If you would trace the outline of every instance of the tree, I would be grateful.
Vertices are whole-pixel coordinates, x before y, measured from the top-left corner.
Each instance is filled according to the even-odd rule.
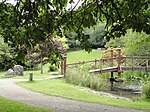
[[[112,37],[118,37],[122,35],[120,34],[125,34],[127,29],[131,29],[130,28],[139,32],[143,31],[149,34],[150,32],[150,19],[149,21],[150,15],[150,4],[149,6],[150,1],[148,0],[140,0],[136,1],[132,0],[94,0],[96,1],[88,0],[83,0],[83,2],[81,6],[79,7],[77,11],[72,12],[72,14],[71,19],[69,19],[74,27],[75,31],[81,33],[84,27],[89,27],[95,25],[98,20],[102,21],[106,21],[106,28],[107,34],[106,32],[107,39],[110,39]],[[83,39],[83,41],[87,40],[87,37],[83,37],[85,36],[82,34],[80,34],[81,42]],[[66,25],[71,27],[73,27],[68,24]]]
[[[105,23],[98,22],[95,26],[92,27],[92,26],[89,28],[87,27],[83,29],[83,34],[85,35],[89,35],[89,37],[88,41],[91,47],[91,48],[95,48],[104,47],[104,38],[103,38],[105,34]],[[69,44],[71,48],[78,48],[80,47],[80,43],[79,41],[74,39],[75,36],[77,36],[77,33],[73,32],[69,32],[69,34],[67,35],[69,39]]]
[[[120,48],[118,47],[124,48],[125,46],[126,40],[124,36],[119,37],[121,38],[113,38],[115,39],[111,38],[108,42],[107,41],[105,47],[108,48],[112,48],[110,47],[115,48]]]
[[[81,42],[81,47],[89,51],[90,44],[88,41],[90,35],[86,35],[82,32],[85,27],[89,27],[95,25],[99,21],[106,21],[106,25],[105,28],[106,32],[106,36],[108,40],[112,37],[119,37],[125,34],[127,29],[132,28],[135,32],[135,30],[139,32],[143,31],[149,34],[150,32],[150,1],[148,0],[82,0],[82,5],[76,8],[80,0],[73,6],[74,0],[67,0],[39,0],[35,1],[31,0],[18,0],[15,6],[1,2],[0,5],[0,12],[1,10],[0,17],[0,25],[3,38],[7,42],[11,41],[11,45],[21,52],[20,55],[26,54],[25,49],[20,49],[19,45],[20,46],[26,46],[23,48],[34,46],[45,41],[45,37],[50,33],[56,35],[66,35],[68,31],[72,31],[78,34],[75,38]],[[72,8],[67,8],[67,4],[71,4]],[[6,19],[2,18],[6,17]],[[19,56],[22,57],[24,56]]]
[[[143,32],[139,33],[135,32],[132,32],[132,30],[129,30],[127,34],[126,34],[124,38],[125,38],[126,41],[125,46],[126,50],[126,54],[132,56],[150,56],[150,48],[149,50],[150,46],[150,35],[147,35],[147,34]]]
[[[80,46],[80,42],[76,39],[75,38],[77,35],[78,34],[74,32],[70,32],[67,34],[68,40],[69,49],[70,48],[76,48],[74,49],[78,48],[82,47]]]
[[[134,31],[134,33],[131,29],[129,30],[128,30],[126,35],[119,38],[112,39],[108,42],[107,42],[105,47],[111,47],[115,48],[120,47],[124,49],[126,54],[126,55],[135,56],[150,56],[150,35],[147,35],[147,34],[143,32],[139,33]]]
[[[33,65],[38,64],[42,63],[41,64],[41,74],[43,74],[43,64],[50,63],[51,63],[52,66],[54,64],[59,65],[59,60],[60,62],[59,58],[61,58],[60,56],[64,57],[62,56],[66,55],[66,50],[68,47],[68,45],[66,43],[67,41],[65,37],[61,38],[57,36],[52,36],[50,33],[46,38],[46,40],[44,44],[37,44],[37,46],[36,46],[32,49],[28,50],[28,54],[26,58],[27,60],[31,60],[31,62]],[[54,52],[49,52],[52,51]]]
[[[16,63],[15,58],[15,53],[13,51],[15,50],[11,48],[7,45],[9,44],[4,43],[2,38],[0,36],[0,63],[1,67],[0,65],[0,70],[6,70],[10,68],[12,68],[12,66]]]
[[[89,35],[91,37],[88,39],[92,48],[99,48],[104,46],[104,38],[103,38],[105,34],[105,23],[98,22],[94,27],[86,28],[84,28],[83,32],[85,35]]]

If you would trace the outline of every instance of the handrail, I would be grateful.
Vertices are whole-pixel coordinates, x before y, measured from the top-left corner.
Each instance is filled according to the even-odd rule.
[[[143,59],[150,59],[150,56],[124,56],[121,58],[137,58],[140,59],[138,58]]]
[[[112,59],[117,59],[117,57],[112,57],[114,58],[104,58],[98,59],[92,60],[81,61],[77,62],[69,63],[66,65],[72,65],[83,64],[91,62],[95,62],[95,60],[98,62],[100,61],[104,61]]]

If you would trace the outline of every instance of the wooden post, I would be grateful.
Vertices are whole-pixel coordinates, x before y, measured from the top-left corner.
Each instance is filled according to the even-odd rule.
[[[113,67],[113,48],[111,48],[110,53],[110,67]],[[114,79],[113,72],[111,72],[110,82],[111,84],[111,92],[113,89],[113,85]]]
[[[95,58],[95,68],[96,70],[97,61]]]
[[[110,53],[111,51],[110,56],[110,66],[113,67],[113,48],[111,48]]]
[[[110,80],[111,84],[111,92],[113,89],[113,83],[114,81],[113,72],[111,72],[111,76]]]
[[[63,66],[64,61],[62,59],[60,65],[61,63],[60,67],[61,65],[61,75],[64,75],[64,71],[63,73],[64,69],[64,64]]]
[[[127,58],[125,57],[124,59],[125,63],[124,61],[125,65],[124,64],[125,68],[127,63]]]
[[[64,75],[65,78],[66,72],[66,66],[67,68],[66,61],[67,56],[66,58],[67,52],[67,50],[63,48],[63,55],[64,59],[65,60],[61,61],[61,68],[62,66],[61,71],[61,75]]]
[[[118,61],[117,59],[118,63],[118,78],[121,78],[121,48],[119,48],[117,49],[118,53]]]
[[[66,56],[64,56],[64,64],[63,62],[64,68],[64,74],[63,74],[65,78],[66,72],[66,66],[67,68],[66,61]]]
[[[132,55],[131,59],[132,57],[132,70],[134,70],[134,57]]]
[[[29,81],[33,81],[33,73],[29,73]]]
[[[103,59],[101,59],[100,62],[100,69],[101,69],[100,73],[102,73],[102,63]]]
[[[41,74],[43,74],[43,57],[41,57]],[[41,50],[41,54],[43,54],[43,50]]]
[[[148,70],[149,63],[148,65],[149,62],[149,59],[147,55],[146,64],[146,70]]]
[[[43,61],[41,61],[41,74],[43,74]],[[42,58],[41,60],[43,60]]]

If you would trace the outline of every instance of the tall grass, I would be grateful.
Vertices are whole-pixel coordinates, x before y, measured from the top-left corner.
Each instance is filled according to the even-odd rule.
[[[107,88],[108,88],[108,84],[107,80],[100,76],[100,74],[98,75],[94,75],[93,73],[93,75],[88,73],[88,67],[84,65],[76,67],[73,68],[68,69],[70,68],[68,68],[67,73],[65,78],[66,82],[77,85],[82,86],[88,87],[92,89],[99,90],[103,90]]]
[[[144,98],[148,99],[149,101],[150,99],[150,81],[146,82],[148,83],[143,84],[142,90]]]

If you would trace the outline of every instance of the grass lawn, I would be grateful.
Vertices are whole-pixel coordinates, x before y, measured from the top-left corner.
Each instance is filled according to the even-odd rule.
[[[41,74],[40,70],[34,70],[30,71],[24,71],[24,75],[22,76],[16,76],[11,78],[13,78],[17,79],[15,78],[20,79],[28,79],[29,77],[29,73],[33,73],[34,80],[35,79],[40,79],[45,78],[49,76],[50,76],[48,72],[49,71],[45,71],[43,72],[45,73]],[[0,77],[4,77],[6,72],[7,71],[3,72],[0,72]]]
[[[83,61],[96,59],[100,59],[102,57],[102,53],[101,50],[94,50],[93,48],[92,52],[89,53],[83,50],[73,51],[68,52],[67,55],[67,63],[69,63]]]
[[[53,112],[51,110],[43,109],[38,107],[32,106],[22,103],[11,100],[9,100],[0,96],[0,112]]]
[[[40,79],[45,78],[49,76],[50,76],[48,70],[49,64],[45,64],[47,65],[44,65],[43,69],[43,73],[42,75],[40,70],[29,70],[22,72],[25,74],[22,76],[17,76],[11,78],[24,79],[28,79],[29,77],[29,73],[33,73],[33,77],[36,79]],[[0,71],[0,78],[5,76],[6,71]]]
[[[48,71],[44,70],[43,74],[42,75],[40,70],[33,70],[31,71],[24,71],[24,76],[17,76],[13,78],[29,78],[29,73],[33,73],[33,77],[36,79],[40,79],[45,78],[49,76],[50,76]]]
[[[50,95],[58,96],[71,99],[83,101],[90,102],[106,104],[118,106],[125,107],[134,108],[150,110],[150,102],[142,101],[130,101],[119,99],[112,98],[105,95],[100,95],[92,93],[91,93],[84,91],[81,90],[82,87],[71,85],[67,83],[66,83],[64,79],[51,79],[47,80],[40,81],[26,82],[19,82],[18,84],[22,86],[31,90],[43,93]]]

